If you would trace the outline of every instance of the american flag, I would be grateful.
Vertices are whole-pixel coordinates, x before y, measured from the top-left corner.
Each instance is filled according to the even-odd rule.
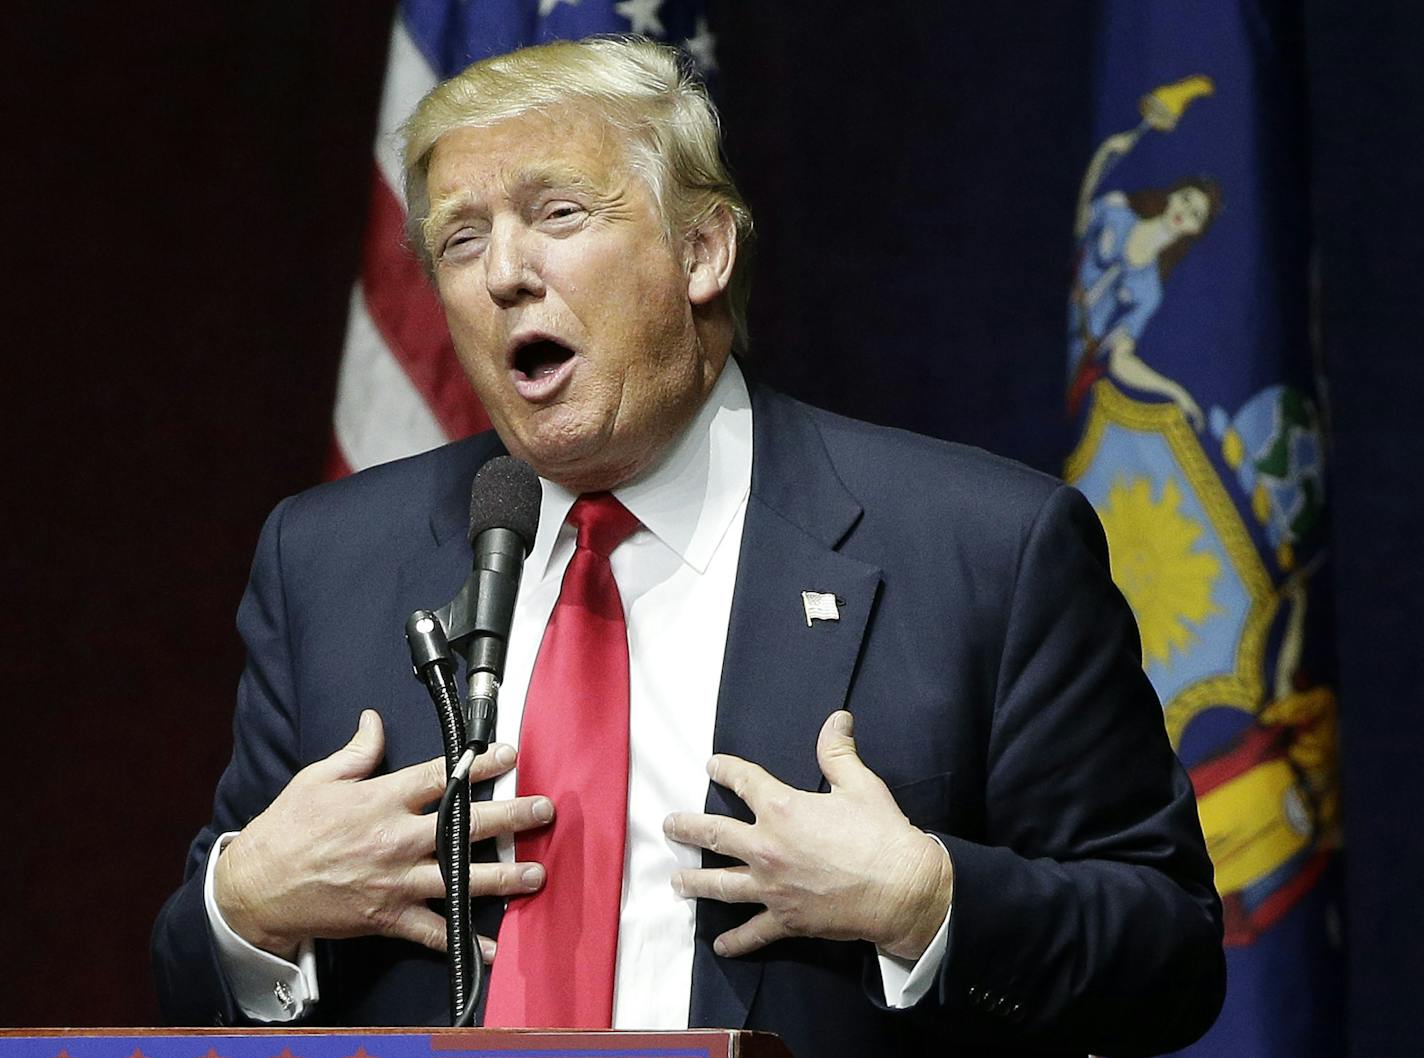
[[[414,255],[405,247],[399,128],[425,94],[439,82],[480,59],[531,44],[603,33],[636,34],[681,45],[705,74],[715,69],[715,43],[698,0],[402,0],[395,14],[375,141],[370,203],[359,274],[353,286],[333,419],[333,440],[326,476],[334,477],[425,450],[488,428],[489,421],[457,365],[440,306]]]

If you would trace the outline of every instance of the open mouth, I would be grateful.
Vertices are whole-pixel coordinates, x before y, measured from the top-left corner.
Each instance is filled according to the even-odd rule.
[[[514,353],[512,368],[519,379],[536,382],[556,376],[563,365],[573,358],[575,352],[553,339],[540,339],[521,346]]]
[[[516,340],[509,358],[510,375],[516,392],[526,400],[537,403],[545,403],[555,400],[566,387],[575,370],[578,359],[577,351],[555,339],[535,334]]]

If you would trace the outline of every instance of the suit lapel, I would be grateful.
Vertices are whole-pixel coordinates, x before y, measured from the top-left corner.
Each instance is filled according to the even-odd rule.
[[[418,609],[437,609],[450,600],[471,573],[472,554],[468,538],[470,484],[475,473],[487,460],[506,453],[492,433],[469,440],[456,448],[459,466],[438,472],[434,504],[428,513],[428,534],[399,567],[394,598],[394,627],[400,629],[410,614]],[[422,749],[401,764],[425,758],[427,749],[439,753],[439,727],[428,697],[406,663],[396,667],[390,700],[393,715],[400,716],[400,723],[389,726],[397,733],[404,731],[422,732]],[[489,783],[475,788],[477,798],[489,798]],[[463,694],[463,670],[456,675]],[[493,858],[493,844],[488,858]]]
[[[818,789],[822,778],[815,757],[815,738],[827,715],[844,705],[880,580],[880,570],[836,550],[863,513],[836,476],[815,423],[803,407],[775,393],[753,387],[754,467],[731,614],[714,733],[714,750],[756,761],[784,783],[802,789]],[[710,947],[717,935],[747,920],[759,908],[701,900],[698,907],[690,1025],[743,1027],[765,965],[759,954],[740,959],[717,959]],[[801,594],[804,590],[835,595],[840,618],[808,624]],[[750,810],[728,790],[710,784],[705,811],[750,819]],[[706,852],[704,866],[732,862]]]
[[[388,724],[388,764],[399,767],[441,752],[440,730],[434,709],[422,685],[412,674],[406,646],[400,632],[410,614],[419,609],[437,609],[453,597],[470,573],[472,559],[469,544],[458,531],[428,538],[428,542],[400,566],[389,621],[394,636],[393,645],[400,661],[391,668],[390,710],[395,722]],[[412,743],[408,746],[396,744],[395,739]],[[464,686],[461,673],[457,678]]]

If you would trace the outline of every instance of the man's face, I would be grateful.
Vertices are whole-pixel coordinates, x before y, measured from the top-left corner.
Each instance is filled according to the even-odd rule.
[[[641,178],[630,171],[618,133],[581,111],[570,109],[509,119],[488,128],[458,129],[442,136],[433,150],[428,175],[431,223],[428,230],[436,281],[459,360],[510,453],[527,461],[542,475],[579,491],[611,488],[648,468],[694,415],[725,363],[726,349],[706,349],[694,321],[685,246],[669,246],[653,198]]]

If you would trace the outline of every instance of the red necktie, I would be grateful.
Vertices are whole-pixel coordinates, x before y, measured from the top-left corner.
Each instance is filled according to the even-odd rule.
[[[629,687],[627,632],[623,607],[608,556],[640,523],[608,492],[579,497],[567,518],[577,529],[577,543],[541,643],[528,690],[521,723],[517,794],[550,796],[556,807],[552,825],[515,838],[516,860],[542,862],[547,884],[538,894],[511,899],[501,924],[484,1023],[488,1026],[562,1028],[611,1028],[627,812]]]

